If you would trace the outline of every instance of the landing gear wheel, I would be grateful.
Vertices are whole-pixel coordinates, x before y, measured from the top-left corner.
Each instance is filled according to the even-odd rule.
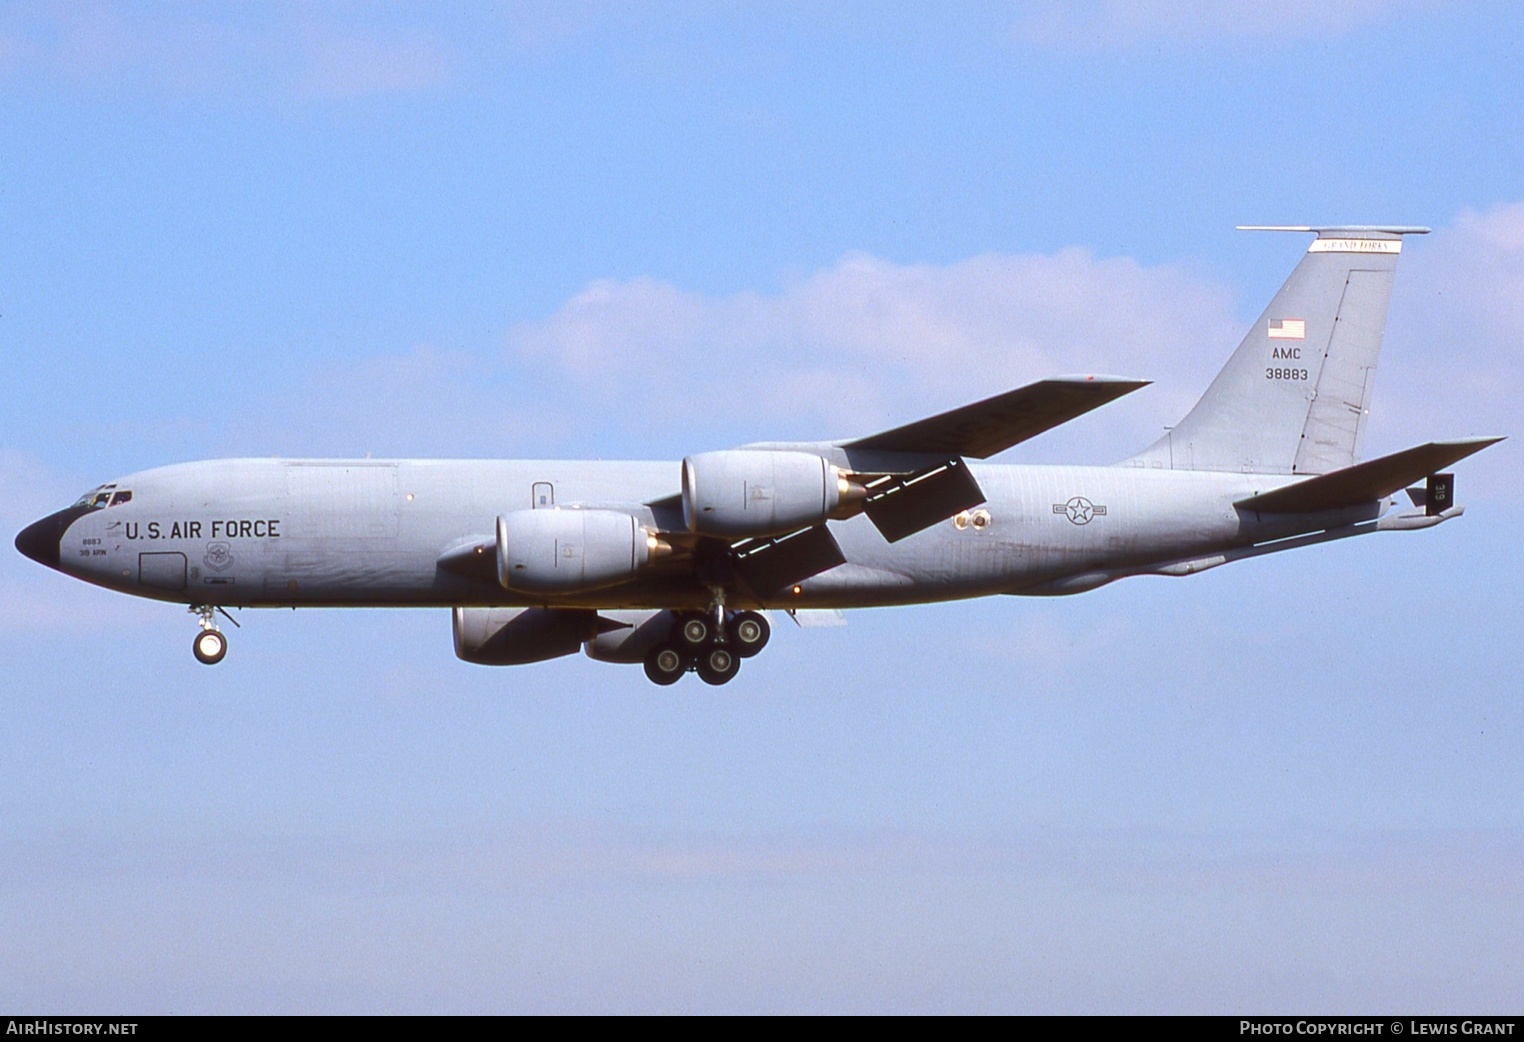
[[[193,654],[198,661],[206,665],[214,665],[220,662],[226,655],[228,642],[226,638],[220,631],[209,629],[199,632],[195,637],[193,643]]]
[[[671,645],[659,645],[646,656],[644,667],[648,679],[657,684],[664,686],[673,684],[685,674],[689,666],[689,657]]]
[[[698,614],[690,614],[681,617],[676,630],[676,637],[679,643],[695,650],[708,643],[712,636],[713,624],[709,618]]]
[[[712,685],[722,685],[734,678],[740,669],[740,657],[727,645],[716,645],[707,649],[699,656],[696,667],[699,677],[706,683]]]
[[[742,658],[749,658],[759,653],[766,645],[770,637],[770,625],[761,613],[750,611],[743,611],[734,615],[727,624],[728,638],[733,651]]]

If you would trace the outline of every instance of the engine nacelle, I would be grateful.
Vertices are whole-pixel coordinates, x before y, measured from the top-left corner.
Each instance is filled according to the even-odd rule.
[[[824,522],[829,517],[844,516],[859,504],[867,492],[823,458],[805,452],[738,449],[697,454],[684,459],[682,471],[682,498],[685,524],[692,533],[726,538],[759,537],[778,535]]]
[[[518,665],[569,655],[578,651],[583,643],[596,637],[599,626],[597,611],[582,609],[545,608],[512,609],[455,607],[453,611],[453,630],[455,653],[463,661],[486,665]]]
[[[584,646],[588,657],[600,661],[625,664],[642,663],[651,649],[669,639],[675,626],[675,614],[667,610],[601,610],[600,614],[599,634]]]
[[[499,581],[506,589],[527,594],[568,594],[610,586],[631,580],[661,546],[630,514],[610,510],[552,508],[518,511],[497,518],[497,556]]]

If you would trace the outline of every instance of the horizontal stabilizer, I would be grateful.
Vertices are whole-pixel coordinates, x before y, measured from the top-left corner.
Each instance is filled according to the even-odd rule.
[[[1311,232],[1325,238],[1365,238],[1377,235],[1384,236],[1421,235],[1430,233],[1431,228],[1423,226],[1378,225],[1330,225],[1320,226],[1298,225],[1237,225],[1237,230],[1256,231]]]
[[[907,425],[841,444],[848,448],[984,459],[1147,385],[1149,381],[1103,376],[1076,376],[1044,380]]]
[[[1381,499],[1503,439],[1493,437],[1428,443],[1237,501],[1236,507],[1262,512],[1291,513],[1313,512],[1360,505]]]

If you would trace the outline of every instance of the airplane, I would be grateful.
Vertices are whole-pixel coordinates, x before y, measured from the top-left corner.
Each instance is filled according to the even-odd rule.
[[[1110,466],[997,465],[981,461],[1146,385],[1148,381],[1096,375],[1050,378],[883,432],[839,441],[761,443],[691,455],[680,462],[312,459],[236,459],[186,463],[147,470],[98,486],[70,506],[28,526],[14,540],[21,554],[61,572],[119,592],[187,605],[199,622],[192,653],[202,664],[217,664],[228,650],[218,619],[231,607],[449,606],[457,657],[480,665],[515,665],[584,652],[597,661],[642,665],[651,681],[666,686],[692,671],[711,686],[726,683],[770,641],[769,611],[782,610],[802,624],[851,609],[998,595],[1072,596],[1133,575],[1187,576],[1234,561],[1376,532],[1424,529],[1462,515],[1447,467],[1502,438],[1437,441],[1359,463],[1394,272],[1405,238],[1429,229],[1403,226],[1244,226],[1314,234],[1307,252],[1199,401],[1181,422],[1136,455]]]

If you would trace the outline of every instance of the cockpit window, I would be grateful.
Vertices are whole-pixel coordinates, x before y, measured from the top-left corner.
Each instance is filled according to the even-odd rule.
[[[109,506],[113,507],[118,506],[131,501],[133,493],[129,490],[119,490],[114,493],[110,499]]]
[[[77,500],[74,506],[79,507],[103,508],[112,503],[112,494],[116,487],[115,483],[101,486],[86,493]]]

